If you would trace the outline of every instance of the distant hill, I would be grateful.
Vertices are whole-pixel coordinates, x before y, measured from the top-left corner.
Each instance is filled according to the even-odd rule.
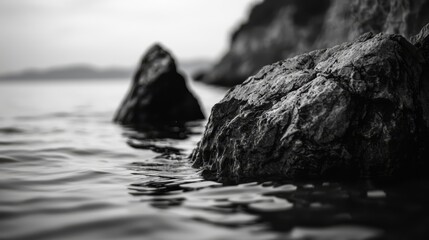
[[[134,68],[116,67],[102,69],[83,64],[81,65],[75,65],[56,67],[45,69],[31,69],[8,74],[0,75],[0,80],[4,81],[21,80],[50,80],[73,79],[122,79],[130,79],[134,72]],[[210,62],[206,60],[193,60],[189,61],[183,61],[178,67],[187,74],[191,74],[202,69],[206,69],[210,66]]]
[[[71,66],[67,66],[57,67],[46,69],[38,69],[26,70],[21,72],[6,74],[0,76],[0,80],[46,80],[69,79],[102,79],[125,78],[129,78],[133,72],[131,68],[112,68],[100,69],[85,65],[75,65]]]

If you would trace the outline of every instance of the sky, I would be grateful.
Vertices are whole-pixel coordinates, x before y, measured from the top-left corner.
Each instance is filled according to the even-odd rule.
[[[46,68],[74,64],[88,64],[98,67],[109,67],[113,66],[126,67],[134,66],[148,47],[155,42],[159,42],[169,49],[180,60],[205,59],[215,59],[221,56],[226,50],[228,46],[230,33],[245,19],[251,6],[261,0],[0,0],[0,74],[13,72],[31,68]]]

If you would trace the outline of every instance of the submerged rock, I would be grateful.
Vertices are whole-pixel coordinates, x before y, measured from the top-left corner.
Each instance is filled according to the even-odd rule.
[[[229,50],[216,65],[201,78],[203,82],[230,86],[241,83],[248,77],[254,74],[263,66],[302,53],[317,49],[329,47],[354,39],[366,32],[400,34],[407,37],[417,33],[423,25],[429,21],[429,0],[351,0],[347,1],[341,0],[265,0],[252,8],[247,21],[236,30],[232,36]]]
[[[197,100],[187,88],[185,80],[183,76],[177,72],[175,61],[171,55],[159,45],[156,44],[150,48],[144,56],[138,69],[135,75],[130,89],[114,117],[114,121],[126,125],[138,125],[147,123],[180,122],[194,120],[205,119]]]
[[[425,159],[421,145],[428,136],[423,133],[427,127],[424,123],[422,113],[422,104],[419,98],[419,89],[422,79],[423,58],[417,49],[400,35],[374,34],[363,34],[356,42],[342,44],[329,49],[319,50],[304,54],[266,66],[243,83],[230,90],[222,101],[214,106],[202,140],[191,156],[194,166],[202,168],[206,177],[224,181],[241,181],[250,179],[327,178],[403,177],[415,174]]]

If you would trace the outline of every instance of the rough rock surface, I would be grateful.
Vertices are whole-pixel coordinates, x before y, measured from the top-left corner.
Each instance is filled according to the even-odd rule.
[[[177,72],[176,65],[174,60],[170,53],[163,49],[160,45],[156,44],[150,48],[144,56],[138,69],[134,77],[131,88],[120,106],[114,118],[114,121],[125,125],[139,125],[145,123],[149,123],[172,122],[177,121],[181,122],[190,120],[205,119],[197,100],[187,88],[185,80],[183,76]]]
[[[423,75],[421,84],[420,89],[420,97],[423,107],[423,115],[425,119],[427,125],[429,126],[429,23],[424,26],[420,32],[416,35],[410,38],[410,40],[418,50],[423,56],[425,60],[425,64],[423,68]],[[429,143],[426,145],[429,146]]]
[[[329,47],[355,39],[365,32],[400,34],[406,37],[416,34],[425,23],[429,22],[429,0],[316,0],[266,0],[254,6],[249,16],[248,21],[238,28],[232,36],[229,50],[214,67],[205,74],[201,81],[209,83],[231,86],[242,82],[248,77],[254,74],[263,66],[299,54],[317,49]]]
[[[429,63],[429,23],[426,25],[425,25],[417,35],[411,37],[410,40],[421,52],[424,56],[427,62]]]
[[[296,178],[340,178],[397,177],[414,175],[424,159],[421,152],[421,142],[427,135],[421,134],[426,129],[422,114],[422,105],[419,99],[419,89],[424,61],[418,49],[401,36],[384,34],[374,35],[367,33],[354,42],[342,44],[329,49],[315,51],[266,66],[243,83],[230,90],[222,101],[214,106],[202,140],[191,156],[194,166],[202,168],[204,176],[222,181],[242,181],[251,179]]]

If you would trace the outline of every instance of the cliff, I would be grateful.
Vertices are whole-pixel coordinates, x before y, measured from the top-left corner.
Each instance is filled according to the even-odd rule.
[[[282,1],[274,0],[266,0],[254,6],[249,15],[247,22],[243,24],[232,34],[230,46],[228,51],[213,68],[200,77],[201,81],[214,84],[231,86],[241,83],[248,77],[254,74],[263,66],[302,53],[317,49],[331,47],[340,43],[352,40],[365,32],[397,34],[401,34],[407,38],[417,33],[429,20],[429,0],[352,0],[348,1],[338,0],[286,0]]]

